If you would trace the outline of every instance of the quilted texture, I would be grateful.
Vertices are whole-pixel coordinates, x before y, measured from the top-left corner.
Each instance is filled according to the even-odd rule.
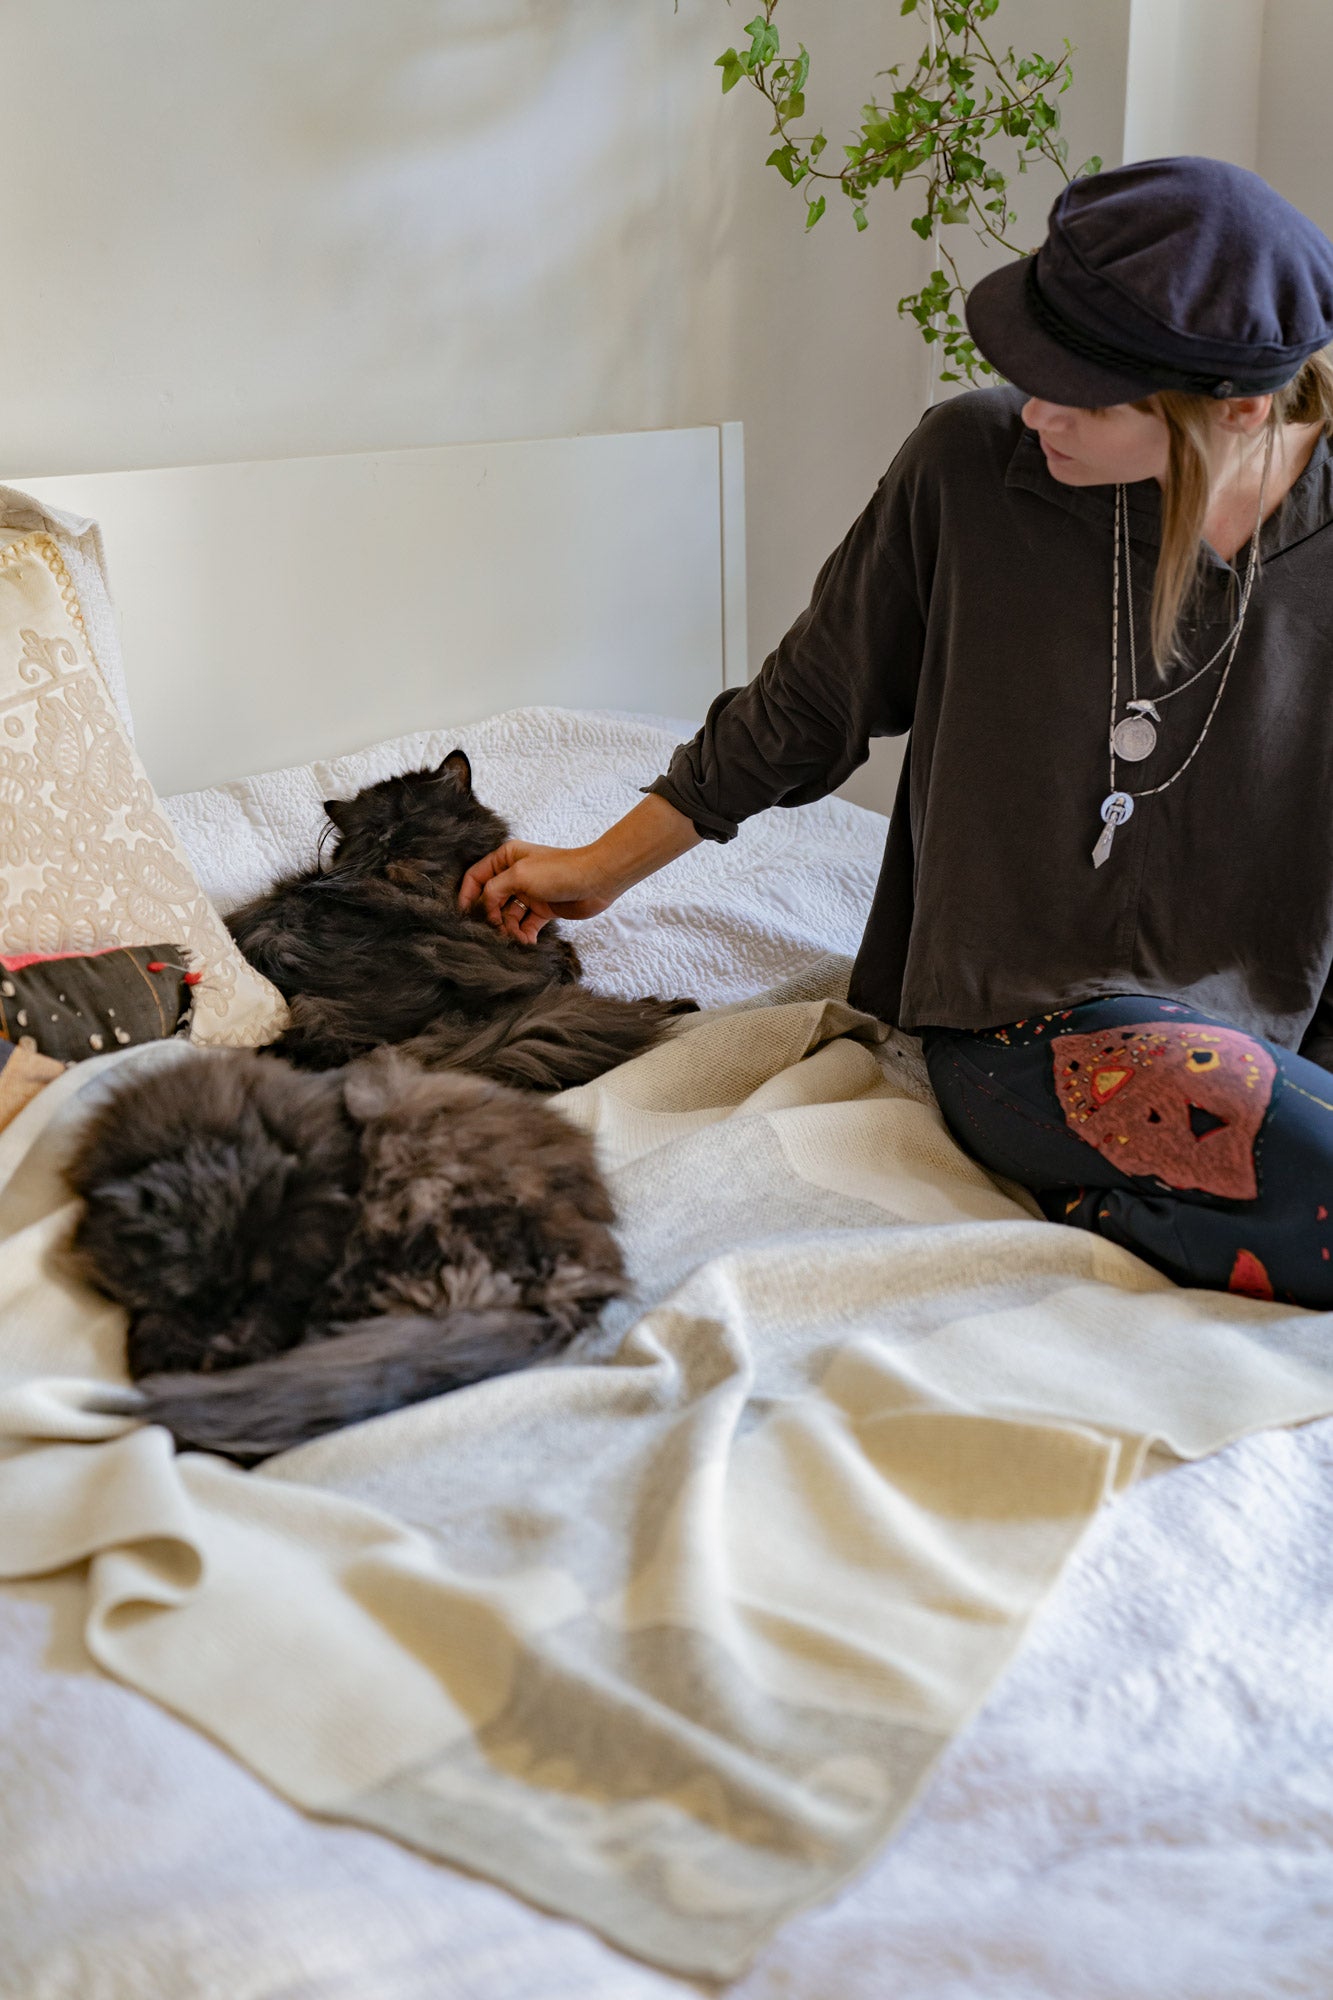
[[[0,952],[42,955],[172,941],[201,975],[191,1021],[192,1040],[235,1046],[271,1041],[286,1020],[282,997],[242,959],[198,883],[114,710],[96,661],[73,581],[55,539],[38,531],[0,547]]]
[[[630,891],[600,917],[571,926],[589,980],[604,990],[629,996],[654,992],[692,994],[714,1005],[738,1001],[795,980],[785,997],[803,997],[802,979],[827,970],[828,955],[851,957],[859,946],[886,832],[885,820],[838,799],[770,813],[747,823],[734,843],[705,843]],[[394,772],[434,763],[461,741],[471,760],[476,794],[510,821],[514,834],[555,845],[584,844],[631,808],[691,724],[615,713],[529,706],[459,730],[447,726],[385,742],[360,753],[169,798],[165,806],[208,894],[224,913],[266,889],[280,872],[311,865],[325,821],[322,800],[346,796]]]

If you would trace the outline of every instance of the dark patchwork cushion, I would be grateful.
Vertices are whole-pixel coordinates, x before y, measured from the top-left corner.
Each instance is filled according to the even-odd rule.
[[[115,947],[90,954],[51,956],[0,956],[0,1035],[23,1050],[35,1051],[68,1065],[128,1045],[174,1036],[187,1020],[193,986],[200,976],[188,969],[176,945]]]

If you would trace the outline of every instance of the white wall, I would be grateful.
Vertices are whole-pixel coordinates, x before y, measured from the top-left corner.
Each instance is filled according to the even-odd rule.
[[[745,18],[710,0],[534,0],[240,0],[182,7],[174,0],[68,0],[59,9],[0,4],[0,110],[11,173],[0,215],[0,266],[8,275],[0,324],[0,465],[36,472],[655,427],[740,415],[748,426],[755,640],[769,644],[916,412],[924,379],[923,351],[892,310],[915,279],[920,247],[901,224],[859,243],[848,225],[801,235],[803,208],[762,163],[769,148],[760,104],[722,98],[713,59]],[[849,10],[834,0],[796,0],[789,12],[821,55],[817,78],[844,112],[858,101],[838,66],[860,78],[890,58],[879,0]]]
[[[0,214],[0,468],[35,473],[743,420],[748,443],[751,653],[757,664],[804,601],[819,563],[847,526],[922,405],[926,352],[894,311],[925,270],[902,200],[881,194],[863,238],[836,212],[805,238],[802,201],[762,165],[769,143],[762,106],[741,89],[722,100],[712,58],[741,31],[746,11],[714,1],[540,0],[63,0],[59,8],[0,0],[0,109],[7,165]],[[1064,101],[1074,152],[1119,157],[1129,0],[1004,0],[994,31],[1024,46],[1079,43],[1078,84]],[[815,52],[809,102],[838,145],[875,70],[916,51],[923,29],[884,0],[784,0],[779,25]],[[1032,181],[1033,239],[1053,188]]]
[[[1156,158],[1177,153],[1196,153],[1256,169],[1260,159],[1260,87],[1265,29],[1265,0],[1133,0],[1129,52],[1124,158],[1132,160]]]
[[[1255,169],[1333,236],[1333,152],[1327,142],[1330,90],[1333,85],[1333,4],[1328,0],[1133,0],[1126,113],[1125,158],[1142,158],[1187,151],[1209,154]]]
[[[1328,0],[1267,0],[1260,95],[1259,171],[1333,237],[1333,150],[1329,147],[1330,90],[1333,85],[1333,7]]]

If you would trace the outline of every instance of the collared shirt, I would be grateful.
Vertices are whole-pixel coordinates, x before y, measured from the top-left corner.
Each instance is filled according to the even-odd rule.
[[[866,757],[871,738],[912,731],[880,876],[850,989],[853,1003],[903,1027],[994,1027],[1080,1001],[1122,993],[1179,998],[1333,1067],[1333,815],[1333,455],[1326,437],[1261,537],[1261,566],[1229,681],[1198,754],[1168,790],[1139,800],[1100,870],[1091,861],[1109,791],[1114,488],[1066,488],[1050,476],[1036,438],[1021,425],[1019,392],[1003,388],[964,395],[926,415],[817,579],[812,601],[750,684],[717,697],[701,730],[651,787],[714,839],[732,838],[740,821],[769,806],[805,804],[834,790]],[[1150,480],[1127,489],[1140,695],[1160,701],[1218,649],[1236,617],[1247,550],[1231,566],[1206,548],[1196,615],[1185,628],[1185,659],[1160,678],[1150,656],[1149,610],[1160,524],[1160,488]],[[1117,787],[1136,793],[1172,777],[1194,746],[1216,696],[1227,655],[1164,706],[1156,749],[1146,762],[1117,764]],[[1123,578],[1119,716],[1129,695],[1128,629]]]

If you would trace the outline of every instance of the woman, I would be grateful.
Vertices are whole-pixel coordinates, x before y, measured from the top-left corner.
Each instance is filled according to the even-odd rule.
[[[461,899],[529,941],[552,915],[586,918],[703,838],[728,839],[751,813],[823,797],[864,760],[872,736],[912,731],[885,859],[850,991],[853,1003],[922,1035],[935,1091],[954,1136],[987,1166],[1033,1189],[1047,1214],[1125,1244],[1179,1281],[1333,1308],[1333,1077],[1333,822],[1333,365],[1333,244],[1256,176],[1216,161],[1188,158],[1137,164],[1073,183],[1056,203],[1042,250],[977,285],[967,315],[976,345],[1017,387],[968,394],[927,414],[817,582],[811,604],[751,684],[724,694],[642,803],[587,849],[555,851],[515,840],[470,871]]]

